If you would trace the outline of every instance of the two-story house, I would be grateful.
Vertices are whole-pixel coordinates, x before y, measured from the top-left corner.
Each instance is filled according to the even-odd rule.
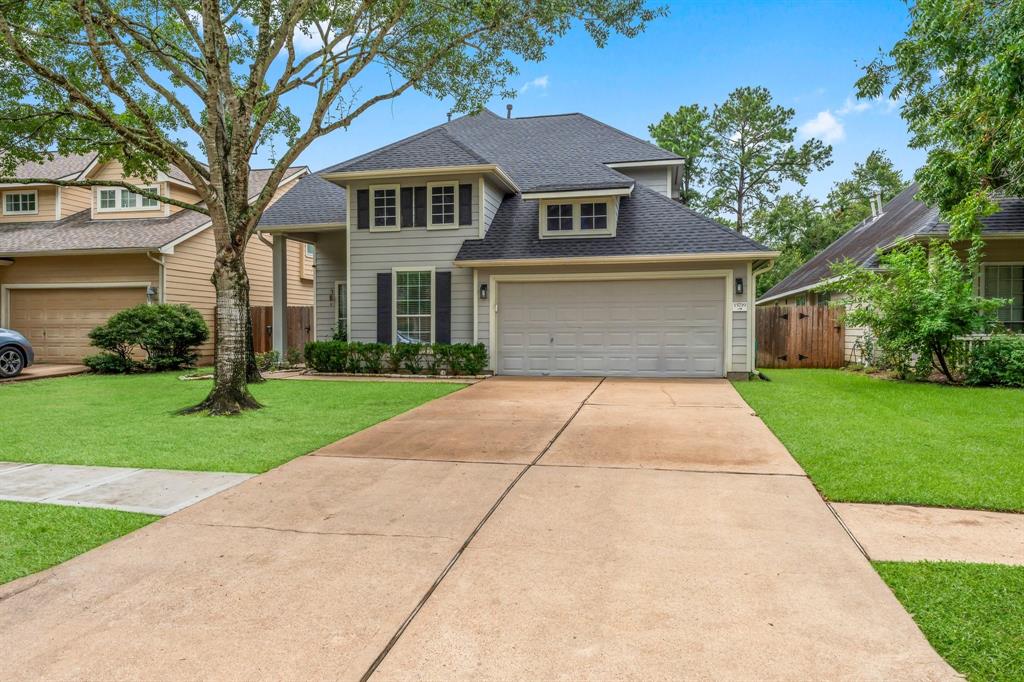
[[[120,309],[145,302],[188,303],[201,311],[213,331],[215,292],[210,280],[215,253],[214,238],[207,215],[144,198],[126,189],[104,186],[64,186],[44,183],[0,186],[0,326],[18,330],[32,342],[38,362],[75,363],[97,350],[89,345],[88,332]],[[119,162],[100,163],[95,155],[72,155],[20,166],[15,176],[69,181],[124,180]],[[291,266],[287,286],[294,305],[311,305],[313,296],[313,248],[296,242],[287,251]],[[272,253],[268,242],[251,240],[246,261],[252,285],[252,305],[271,305]],[[148,183],[129,177],[127,183],[157,189],[161,195],[194,204],[200,197],[184,175],[175,170]],[[294,167],[285,178],[278,193],[286,191],[309,171]],[[249,187],[254,196],[264,185],[269,171],[253,170]],[[212,342],[200,349],[200,362],[212,359]]]
[[[479,342],[487,345],[495,373],[535,375],[746,376],[752,369],[754,279],[778,254],[674,200],[682,159],[662,149],[581,114],[511,118],[486,112],[457,119],[303,178],[262,216],[261,231],[316,245],[316,337],[325,340],[341,330],[354,341]]]

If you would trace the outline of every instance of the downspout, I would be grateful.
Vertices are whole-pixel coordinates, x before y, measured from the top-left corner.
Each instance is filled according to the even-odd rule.
[[[165,303],[166,264],[165,266],[164,254],[160,253],[158,258],[153,256],[151,252],[146,252],[145,256],[154,262],[158,265],[158,282],[157,303]]]

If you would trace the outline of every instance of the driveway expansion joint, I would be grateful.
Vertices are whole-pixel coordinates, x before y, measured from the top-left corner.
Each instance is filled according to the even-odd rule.
[[[399,627],[365,672],[360,678],[360,682],[366,682],[375,672],[444,580],[486,523],[529,470],[536,466],[580,412],[606,379],[602,377],[566,420],[537,456],[523,467],[498,497],[450,560],[420,600]]]
[[[455,539],[448,536],[415,534],[362,532],[354,531],[315,531],[299,529],[257,525],[214,523],[203,523],[181,522],[186,525],[216,528],[227,528],[270,531],[275,532],[322,536],[401,538],[412,539],[427,539],[450,540]]]

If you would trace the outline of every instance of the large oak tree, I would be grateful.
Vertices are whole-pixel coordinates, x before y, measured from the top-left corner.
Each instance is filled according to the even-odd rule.
[[[0,0],[0,177],[0,182],[42,182],[41,178],[19,178],[12,175],[19,162],[44,158],[48,153],[99,152],[103,160],[120,159],[129,175],[147,179],[176,166],[199,191],[198,203],[169,202],[210,216],[217,245],[212,280],[216,289],[214,389],[198,409],[225,414],[259,406],[246,388],[255,371],[251,359],[248,283],[244,259],[247,244],[286,170],[315,139],[346,128],[366,110],[412,89],[452,101],[454,111],[473,111],[496,93],[512,94],[507,82],[519,61],[540,61],[551,43],[579,21],[601,47],[613,31],[632,37],[662,11],[633,0]],[[276,150],[266,186],[250,201],[249,171],[254,152],[267,144]],[[140,187],[120,183],[145,197],[170,200]]]

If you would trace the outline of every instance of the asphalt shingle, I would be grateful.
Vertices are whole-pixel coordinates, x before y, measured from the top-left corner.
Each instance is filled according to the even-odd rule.
[[[943,237],[948,236],[949,224],[942,221],[938,210],[914,198],[920,187],[913,183],[884,206],[881,216],[867,219],[850,230],[809,261],[775,285],[762,296],[762,300],[812,287],[832,276],[831,264],[849,259],[867,267],[878,267],[877,253],[879,249],[890,246],[901,239]],[[1019,232],[1024,238],[1024,198],[1004,198],[999,200],[1000,212],[982,219],[982,234],[996,232]]]
[[[343,225],[346,221],[347,209],[346,192],[344,188],[325,180],[317,175],[307,175],[299,180],[293,187],[264,212],[259,224],[260,228],[287,225],[339,223]]]
[[[524,200],[517,196],[508,196],[499,209],[484,239],[464,241],[455,261],[528,259],[736,252],[768,252],[766,247],[648,188],[637,185],[631,196],[623,198],[620,203],[616,236],[612,238],[598,238],[540,239],[538,224],[538,202]]]

